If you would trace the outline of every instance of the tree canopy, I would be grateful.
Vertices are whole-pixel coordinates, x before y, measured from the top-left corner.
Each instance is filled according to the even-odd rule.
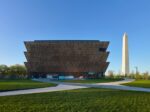
[[[26,78],[27,76],[27,71],[25,66],[23,65],[16,64],[16,65],[9,66],[5,65],[0,65],[0,78]]]

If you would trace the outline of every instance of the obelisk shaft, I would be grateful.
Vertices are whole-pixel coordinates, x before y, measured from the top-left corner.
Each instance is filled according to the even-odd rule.
[[[122,55],[122,75],[127,76],[125,75],[129,75],[129,57],[128,44],[128,37],[126,33],[125,32],[123,38],[123,42]]]

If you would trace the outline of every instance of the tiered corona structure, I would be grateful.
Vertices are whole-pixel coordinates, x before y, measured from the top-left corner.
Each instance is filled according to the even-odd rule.
[[[29,75],[33,77],[46,77],[47,74],[57,74],[61,76],[72,75],[75,77],[79,77],[82,76],[86,78],[90,77],[93,78],[98,78],[104,76],[106,70],[110,62],[106,62],[109,52],[106,51],[109,44],[110,43],[106,41],[92,40],[37,40],[33,41],[24,41],[27,51],[25,54],[27,61],[25,64],[27,68],[28,72]]]

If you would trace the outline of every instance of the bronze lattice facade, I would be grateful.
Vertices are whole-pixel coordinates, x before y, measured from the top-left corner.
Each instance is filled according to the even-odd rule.
[[[109,52],[107,52],[107,48],[109,44],[110,43],[106,41],[92,40],[37,40],[33,41],[24,41],[27,51],[25,54],[27,61],[25,64],[27,68],[28,72],[30,76],[38,77],[40,76],[44,77],[48,74],[68,75],[72,75],[75,77],[80,77],[78,76],[97,78],[104,76],[106,70],[110,62],[106,62],[109,54]]]

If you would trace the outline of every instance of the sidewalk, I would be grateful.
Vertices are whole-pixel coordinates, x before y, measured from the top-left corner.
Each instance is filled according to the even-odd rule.
[[[133,79],[127,79],[120,81],[113,82],[103,83],[88,84],[76,83],[71,83],[61,82],[55,81],[51,81],[47,79],[36,79],[36,81],[47,82],[59,84],[58,86],[54,87],[39,88],[35,89],[20,90],[12,91],[4,92],[0,92],[0,96],[10,96],[15,95],[28,94],[37,93],[52,92],[56,91],[71,90],[75,89],[88,88],[94,87],[95,88],[104,88],[113,89],[124,90],[137,91],[146,92],[150,92],[150,88],[146,88],[132,87],[121,85],[119,84],[121,84],[134,81]]]
[[[52,87],[40,88],[34,89],[20,90],[10,91],[4,92],[0,92],[0,96],[10,96],[15,95],[28,94],[37,93],[52,92],[57,91],[70,90],[74,89],[87,88],[85,87],[79,86],[65,85],[59,84],[61,85],[55,86],[57,87]]]

